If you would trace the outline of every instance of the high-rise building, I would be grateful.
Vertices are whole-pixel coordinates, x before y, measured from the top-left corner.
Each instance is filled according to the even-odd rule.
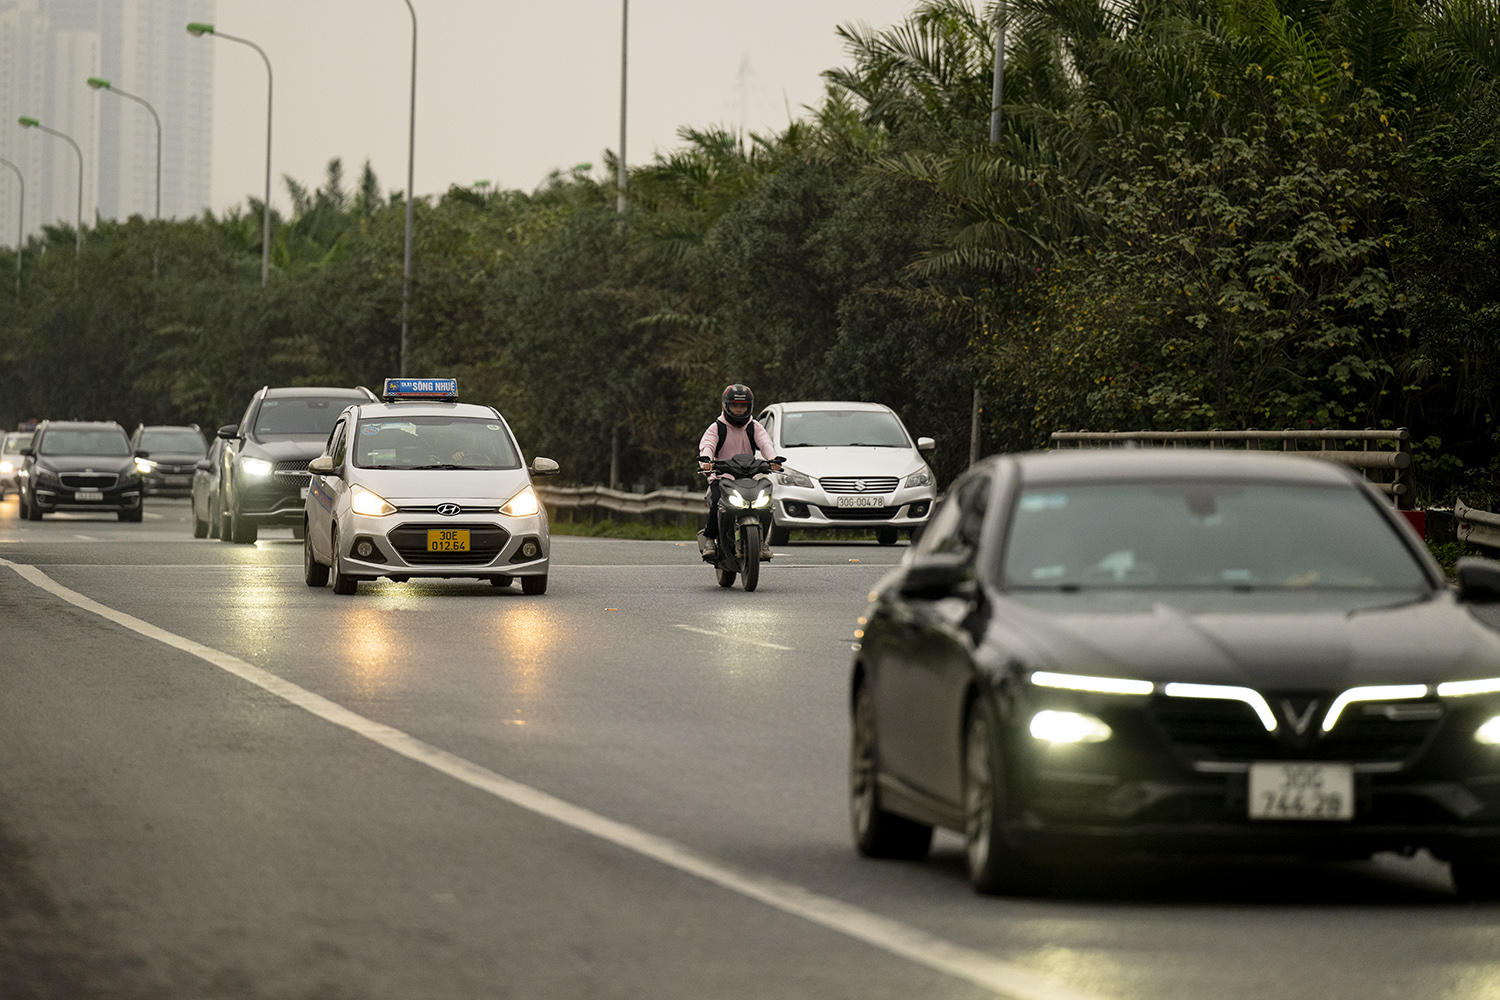
[[[0,156],[15,162],[26,176],[25,224],[29,235],[47,224],[73,223],[77,209],[78,159],[64,141],[17,125],[17,117],[27,114],[74,138],[84,153],[82,214],[87,227],[98,218],[152,217],[155,211],[156,131],[149,111],[134,102],[91,90],[84,81],[98,75],[152,103],[162,120],[161,211],[163,218],[192,216],[210,204],[213,46],[197,42],[184,31],[188,21],[213,21],[214,0],[0,0]],[[0,169],[0,243],[12,244],[17,223],[14,175]]]

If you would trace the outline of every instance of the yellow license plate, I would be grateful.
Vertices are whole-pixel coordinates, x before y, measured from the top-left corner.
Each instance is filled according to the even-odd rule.
[[[427,552],[470,552],[470,531],[459,529],[444,529],[442,530],[428,530],[427,535]]]

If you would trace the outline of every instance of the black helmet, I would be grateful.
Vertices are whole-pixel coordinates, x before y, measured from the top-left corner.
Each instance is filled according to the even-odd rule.
[[[724,419],[734,426],[743,427],[749,422],[754,406],[754,395],[748,386],[736,383],[728,386],[724,391],[721,398],[721,406]],[[738,415],[731,413],[730,409],[731,404],[743,403],[743,413]]]

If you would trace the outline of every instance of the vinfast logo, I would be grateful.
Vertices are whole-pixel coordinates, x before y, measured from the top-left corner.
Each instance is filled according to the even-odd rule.
[[[438,505],[436,509],[437,513],[443,516],[454,516],[461,513],[462,509],[460,505],[449,503]]]
[[[1282,699],[1281,704],[1283,717],[1294,733],[1298,736],[1302,736],[1308,729],[1312,722],[1319,703],[1316,699],[1309,700],[1300,714],[1296,711],[1291,699]]]

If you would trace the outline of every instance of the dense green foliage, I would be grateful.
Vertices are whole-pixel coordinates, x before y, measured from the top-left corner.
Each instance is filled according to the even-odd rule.
[[[1495,494],[1491,417],[1500,403],[1500,146],[1500,10],[1487,0],[1010,0],[1003,141],[989,144],[994,11],[960,0],[925,0],[901,26],[842,28],[850,63],[829,73],[826,100],[779,135],[683,130],[683,148],[630,171],[631,208],[622,230],[608,172],[558,174],[533,193],[455,190],[418,204],[412,371],[459,376],[467,398],[499,404],[531,453],[558,457],[569,480],[604,480],[617,434],[626,482],[689,483],[691,449],[726,381],[748,381],[761,399],[852,398],[889,402],[916,432],[940,438],[936,464],[945,479],[966,464],[973,386],[983,386],[985,450],[1037,447],[1054,428],[1412,427],[1429,495],[1463,488],[1482,502]],[[28,246],[21,302],[0,294],[0,423],[40,414],[216,424],[235,420],[249,392],[263,384],[373,384],[397,370],[403,206],[366,171],[352,194],[336,161],[315,192],[287,180],[294,213],[276,224],[271,287],[259,287],[259,209],[169,224],[100,223],[75,266],[71,232],[57,228]]]

